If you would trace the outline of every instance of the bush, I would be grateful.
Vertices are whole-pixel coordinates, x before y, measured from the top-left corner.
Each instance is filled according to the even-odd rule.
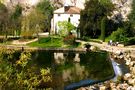
[[[71,34],[69,35],[64,38],[64,42],[67,44],[69,44],[73,45],[75,42],[75,36]]]
[[[131,37],[133,38],[127,38],[129,39],[125,42],[124,43],[125,46],[130,45],[134,45],[135,43],[135,37]]]
[[[76,27],[71,23],[67,21],[60,21],[62,22],[58,22],[59,30],[58,28],[58,33],[60,36],[64,36],[68,35],[71,31],[76,29]]]
[[[90,41],[90,37],[83,36],[81,40],[88,41]]]
[[[114,41],[117,42],[115,41],[120,42],[126,42],[127,40],[126,34],[122,28],[118,28],[117,30],[113,32],[109,38],[109,39]]]

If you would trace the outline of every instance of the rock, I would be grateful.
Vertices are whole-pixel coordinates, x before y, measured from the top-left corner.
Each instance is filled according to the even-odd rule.
[[[81,89],[77,89],[80,90],[87,90],[84,88],[79,88]]]
[[[128,82],[130,85],[134,85],[135,83],[135,79],[131,79],[131,77],[128,81]]]
[[[92,86],[91,86],[86,89],[87,90],[98,90],[96,87]]]
[[[125,90],[130,86],[126,83],[123,84],[123,89]]]
[[[124,75],[124,80],[129,80],[127,79],[131,78],[132,75],[129,73],[128,73]]]
[[[135,90],[135,89],[132,88],[134,87],[130,86],[126,89],[128,90]]]
[[[127,58],[130,58],[131,56],[129,54],[125,57]]]
[[[111,88],[111,90],[118,90],[115,88]]]
[[[128,65],[129,67],[130,63],[129,61],[128,61],[126,61],[126,65]]]
[[[134,64],[134,62],[130,62],[130,63],[131,68]]]
[[[101,90],[106,90],[106,86],[102,86],[98,89]]]
[[[132,68],[132,72],[135,76],[135,64],[134,67]]]
[[[110,83],[110,86],[112,90],[116,90],[116,83]]]
[[[124,47],[124,45],[122,44],[118,44],[118,47]]]
[[[118,55],[122,54],[121,53],[121,51],[118,50],[114,52],[117,54]]]
[[[120,59],[124,58],[124,55],[120,55],[119,57]]]
[[[90,50],[95,51],[99,50],[101,49],[95,46],[91,46],[90,49]]]

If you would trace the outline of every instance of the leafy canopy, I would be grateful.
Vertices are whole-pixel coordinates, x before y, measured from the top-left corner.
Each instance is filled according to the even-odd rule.
[[[59,21],[58,23],[59,29],[58,33],[60,34],[58,35],[65,36],[68,34],[70,33],[68,32],[72,32],[70,31],[75,30],[76,27],[71,23],[67,21]]]
[[[84,11],[83,9],[81,13],[80,26],[79,25],[81,32],[81,36],[83,36],[87,35],[94,38],[99,36],[100,35],[101,21],[103,17],[106,17],[111,15],[113,10],[114,10],[114,6],[111,2],[110,0],[88,0],[85,4],[85,8]]]

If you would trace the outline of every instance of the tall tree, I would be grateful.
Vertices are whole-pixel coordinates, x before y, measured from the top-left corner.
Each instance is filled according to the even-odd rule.
[[[42,31],[41,29],[43,29],[45,23],[44,19],[46,18],[42,13],[36,10],[34,10],[28,15],[23,17],[22,22],[22,28],[21,35],[26,38],[33,37],[34,34],[36,34],[38,38],[38,34],[38,33]]]
[[[0,3],[0,30],[1,34],[5,34],[6,38],[7,37],[8,25],[9,27],[8,23],[9,24],[8,18],[9,18],[8,10],[6,6],[4,4]]]
[[[104,17],[103,19],[102,17],[101,24],[101,39],[104,43],[105,39],[105,35],[106,23],[106,17]]]
[[[133,0],[132,3],[132,8],[131,12],[128,17],[130,22],[134,28],[135,26],[135,0]]]
[[[10,23],[11,28],[13,31],[13,35],[19,35],[21,30],[21,20],[22,12],[22,8],[18,3],[18,6],[17,4],[13,13],[12,13],[10,17],[11,21],[11,25]]]
[[[111,2],[110,0],[88,0],[88,2],[87,0],[85,4],[85,8],[83,11],[82,9],[80,21],[80,26],[81,36],[87,36],[85,35],[92,37],[92,38],[99,37],[101,28],[100,25],[101,27],[101,21],[103,17],[106,17],[111,15],[113,10],[114,10],[114,6]]]
[[[45,21],[44,26],[44,31],[50,31],[51,25],[51,19],[53,15],[53,7],[50,2],[49,0],[45,0],[41,1],[37,6],[36,9],[43,14],[46,18],[43,20]]]

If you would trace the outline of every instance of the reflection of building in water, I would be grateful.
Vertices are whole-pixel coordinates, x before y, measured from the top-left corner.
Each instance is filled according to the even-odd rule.
[[[63,53],[54,53],[54,59],[56,64],[64,64],[64,62],[65,62]]]
[[[88,72],[85,68],[85,67],[80,65],[79,63],[75,63],[75,66],[69,69],[63,71],[63,75],[61,76],[63,76],[63,80],[66,82],[73,81],[78,81],[84,79],[86,77],[88,77],[89,73]],[[76,76],[78,77],[75,77]]]
[[[68,61],[66,62],[71,62],[69,61],[76,62],[80,62],[80,60],[79,53],[73,54],[75,53],[54,53],[54,57],[56,65],[57,64],[64,64],[67,59]]]
[[[78,52],[75,56],[74,61],[76,62],[80,62],[80,58]]]

